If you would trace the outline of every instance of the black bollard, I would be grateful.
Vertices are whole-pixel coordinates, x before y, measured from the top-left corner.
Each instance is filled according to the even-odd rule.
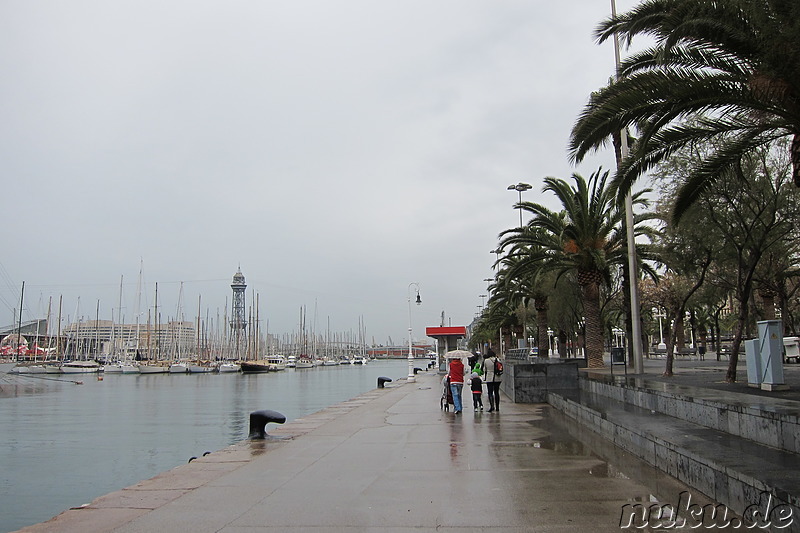
[[[272,410],[261,410],[250,413],[250,430],[249,439],[265,439],[267,435],[266,432],[266,425],[271,422],[273,423],[282,424],[286,422],[286,417],[282,414]]]
[[[384,388],[385,383],[390,382],[392,382],[392,379],[387,377],[378,377],[377,380],[378,388]]]
[[[413,370],[414,375],[415,375],[423,370],[422,369],[418,367],[415,367]]]

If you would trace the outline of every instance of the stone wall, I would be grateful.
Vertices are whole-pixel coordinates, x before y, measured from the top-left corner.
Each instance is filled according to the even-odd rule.
[[[575,361],[551,360],[543,359],[533,363],[513,363],[506,360],[501,390],[516,403],[546,403],[548,393],[553,392],[568,395],[578,390],[579,386],[578,374],[579,362]]]

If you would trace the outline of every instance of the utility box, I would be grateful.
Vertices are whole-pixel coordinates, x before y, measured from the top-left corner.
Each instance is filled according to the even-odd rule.
[[[800,362],[800,338],[796,337],[784,337],[783,342],[785,357],[786,362],[792,362],[796,363]]]
[[[759,344],[760,361],[761,369],[761,388],[764,390],[784,390],[788,388],[785,384],[784,380],[783,365],[783,349],[782,322],[778,320],[757,321],[759,336],[758,340]]]
[[[748,386],[758,388],[760,388],[762,379],[761,374],[761,360],[759,350],[759,343],[758,339],[750,339],[744,341]]]

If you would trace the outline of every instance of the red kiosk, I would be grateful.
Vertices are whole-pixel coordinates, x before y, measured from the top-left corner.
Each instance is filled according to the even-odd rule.
[[[436,339],[437,365],[440,371],[446,371],[446,363],[444,356],[446,352],[458,349],[458,340],[466,337],[467,331],[465,326],[445,326],[440,327],[426,327],[426,336]]]

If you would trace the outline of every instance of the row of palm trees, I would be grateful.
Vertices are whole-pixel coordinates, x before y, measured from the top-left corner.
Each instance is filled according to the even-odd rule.
[[[626,276],[627,251],[623,199],[643,175],[658,170],[678,187],[663,186],[659,215],[646,212],[649,189],[633,194],[633,205],[641,211],[633,219],[640,278],[646,277],[655,285],[666,275],[693,276],[692,289],[680,304],[685,307],[715,268],[709,255],[702,269],[683,270],[666,259],[667,229],[693,223],[715,225],[716,221],[697,214],[698,205],[711,206],[720,183],[750,186],[748,180],[765,173],[748,164],[754,154],[768,153],[777,146],[787,146],[791,180],[800,187],[800,4],[794,0],[645,0],[628,12],[602,22],[595,33],[599,43],[617,35],[628,43],[642,34],[655,39],[655,44],[622,61],[616,80],[593,94],[572,129],[568,154],[576,162],[611,143],[618,146],[621,132],[634,131],[628,155],[618,152],[618,168],[613,176],[599,169],[587,179],[575,173],[569,180],[547,177],[542,191],[554,193],[562,207],[556,212],[539,203],[521,202],[514,206],[531,214],[528,225],[501,232],[499,249],[505,254],[497,261],[491,296],[477,329],[484,334],[528,320],[525,314],[531,303],[535,309],[539,347],[547,346],[546,317],[556,287],[578,287],[579,302],[573,302],[574,316],[585,318],[585,347],[589,367],[603,366],[604,330],[610,321],[601,294]],[[727,379],[734,381],[738,348],[735,344]],[[723,228],[716,236],[735,248]],[[736,294],[746,309],[751,293]],[[765,253],[749,251],[755,265]],[[742,332],[749,316],[743,308]],[[785,194],[776,186],[773,195]],[[736,210],[736,199],[727,208]],[[788,144],[775,142],[788,137]],[[743,264],[739,253],[739,273]]]

